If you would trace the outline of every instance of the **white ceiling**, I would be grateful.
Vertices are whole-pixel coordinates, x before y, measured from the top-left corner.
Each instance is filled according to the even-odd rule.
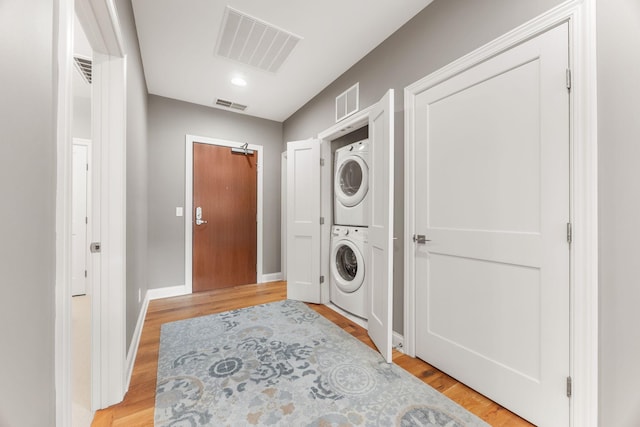
[[[212,107],[218,98],[249,106],[244,114],[282,122],[431,2],[433,0],[330,0],[314,1],[290,0],[132,0],[133,7],[148,91],[153,94]],[[225,9],[227,5],[243,13],[302,37],[289,57],[275,74],[217,56],[215,50]],[[242,75],[248,82],[247,87],[236,87],[229,82],[236,75]]]

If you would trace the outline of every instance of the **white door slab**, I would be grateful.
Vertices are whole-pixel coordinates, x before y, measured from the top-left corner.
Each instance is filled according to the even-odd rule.
[[[88,161],[88,149],[87,145],[73,144],[72,172],[72,296],[87,294],[87,259],[89,247],[87,239],[87,216],[88,218],[87,209],[88,173],[87,169]]]
[[[567,223],[569,219],[569,96],[566,79],[568,56],[568,25],[564,24],[431,87],[416,96],[415,131],[415,231],[426,236],[426,243],[415,245],[416,321],[416,355],[534,423],[546,426],[569,426],[569,400],[566,394],[566,379],[569,375],[570,319],[569,269],[570,245],[567,240]]]
[[[287,227],[287,273],[287,297],[291,299],[314,303],[321,303],[320,268],[320,246],[321,242],[320,233],[321,228],[320,219],[321,214],[320,205],[321,196],[320,189],[320,155],[321,149],[320,140],[311,140],[288,142],[287,147]]]
[[[387,362],[392,362],[393,253],[393,211],[394,119],[394,93],[391,88],[372,110],[369,117],[370,161],[370,218],[367,269],[370,274],[370,282],[368,324],[368,333]]]

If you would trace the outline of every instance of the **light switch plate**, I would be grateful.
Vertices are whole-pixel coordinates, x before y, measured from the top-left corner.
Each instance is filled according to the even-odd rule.
[[[176,207],[176,216],[178,217],[182,217],[183,215],[183,207]]]

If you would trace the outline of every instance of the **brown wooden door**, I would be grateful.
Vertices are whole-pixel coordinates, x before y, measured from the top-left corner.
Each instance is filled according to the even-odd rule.
[[[231,153],[231,148],[195,142],[193,150],[193,210],[191,214],[193,223],[192,280],[194,292],[204,291],[243,284],[256,283],[257,247],[257,152],[248,155]],[[196,224],[196,211],[199,206],[202,210],[202,220],[207,222],[200,225]]]

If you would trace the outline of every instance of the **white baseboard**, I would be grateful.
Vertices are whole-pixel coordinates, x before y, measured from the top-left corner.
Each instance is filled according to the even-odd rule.
[[[404,353],[404,346],[403,348],[404,342],[404,336],[394,331],[393,333],[392,342],[392,346],[399,351],[403,353]]]
[[[133,336],[127,353],[126,362],[125,393],[128,391],[137,352],[146,315],[149,303],[149,291],[147,291],[141,308],[139,314]]]
[[[283,279],[283,275],[282,271],[277,273],[263,274],[260,283],[265,283],[278,281],[282,281]]]
[[[186,295],[190,293],[187,289],[185,285],[180,285],[178,286],[159,288],[148,289],[147,294],[149,301],[157,299]]]
[[[139,314],[133,336],[127,353],[126,364],[126,372],[125,393],[128,391],[134,366],[141,335],[149,304],[151,300],[183,295],[188,294],[186,287],[187,286],[182,285],[172,287],[149,289],[147,291],[141,308]]]

